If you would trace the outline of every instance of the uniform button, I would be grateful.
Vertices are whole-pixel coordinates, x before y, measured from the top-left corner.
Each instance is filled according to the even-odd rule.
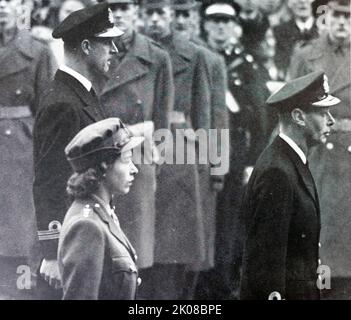
[[[348,146],[347,150],[350,154],[351,152],[351,146]]]
[[[5,135],[9,135],[8,136],[12,134],[10,133],[12,133],[10,129],[8,129],[5,131]]]
[[[143,103],[142,102],[139,98],[136,103],[139,105]]]
[[[236,79],[235,81],[234,79],[234,83],[236,86],[240,86],[242,83],[242,81],[240,79]]]
[[[137,285],[140,286],[142,282],[142,280],[139,276],[137,280]]]
[[[326,144],[326,148],[329,150],[332,150],[334,147],[333,143],[330,142]]]
[[[321,243],[319,241],[318,245],[320,249],[321,247]]]
[[[321,265],[322,264],[321,259],[318,259],[318,264]]]
[[[234,53],[238,55],[242,52],[240,48],[235,48],[234,52],[236,52]]]
[[[134,258],[136,261],[138,258],[138,257],[135,253]]]
[[[97,202],[94,206],[96,208],[100,208],[100,206]]]
[[[23,92],[22,91],[21,89],[17,89],[15,93],[17,94],[15,95],[19,95]]]
[[[246,61],[250,63],[252,63],[254,60],[252,55],[249,54],[245,56]]]
[[[303,238],[306,238],[306,235],[305,234],[301,234],[302,239]]]

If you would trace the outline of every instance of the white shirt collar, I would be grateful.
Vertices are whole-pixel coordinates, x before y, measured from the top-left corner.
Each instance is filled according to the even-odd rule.
[[[314,22],[314,18],[312,17],[310,17],[304,22],[300,20],[295,20],[295,22],[297,26],[300,30],[300,31],[309,30],[313,27]]]
[[[301,159],[304,164],[306,165],[307,161],[306,155],[304,153],[298,145],[289,137],[283,133],[279,133],[280,138],[284,140],[298,155]]]
[[[92,87],[92,83],[85,77],[76,71],[69,67],[65,65],[61,65],[59,69],[62,71],[67,73],[73,77],[81,83],[86,89],[89,93]]]

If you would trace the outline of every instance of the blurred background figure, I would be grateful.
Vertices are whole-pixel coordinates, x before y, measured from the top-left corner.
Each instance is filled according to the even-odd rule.
[[[351,121],[350,106],[351,102],[350,55],[350,0],[334,0],[329,2],[328,9],[325,21],[327,33],[322,35],[293,56],[289,71],[291,79],[315,70],[324,70],[329,79],[330,92],[340,98],[341,102],[333,115],[336,119],[331,136],[327,138],[323,145],[317,148],[310,158],[311,170],[315,177],[320,199],[322,224],[320,253],[321,257],[321,264],[330,267],[332,277],[331,290],[323,290],[322,294],[329,299],[349,299],[351,295],[351,250],[350,246],[351,236],[351,203],[349,195],[351,184],[350,158],[351,154]]]
[[[33,283],[29,283],[23,288],[17,287],[17,268],[22,265],[31,267],[30,271],[34,274],[36,265],[30,261],[30,256],[34,254],[33,249],[36,242],[36,226],[32,195],[31,191],[33,178],[32,141],[33,118],[37,110],[36,108],[40,94],[48,82],[52,79],[54,66],[53,59],[47,46],[31,36],[27,29],[21,28],[22,18],[19,14],[22,5],[21,1],[15,0],[6,1],[0,0],[0,129],[1,133],[0,142],[1,159],[0,164],[1,169],[0,182],[0,202],[2,208],[0,218],[0,299],[27,299],[30,295]]]
[[[173,108],[174,100],[174,92],[173,77],[170,58],[168,54],[159,44],[137,31],[135,24],[138,14],[139,7],[134,0],[107,0],[112,11],[116,26],[125,32],[119,43],[123,50],[117,54],[111,62],[110,70],[106,78],[102,80],[105,84],[101,92],[101,100],[106,112],[110,116],[121,118],[135,135],[146,137],[145,147],[141,150],[142,162],[138,161],[139,176],[130,193],[123,197],[116,197],[114,201],[117,211],[130,213],[120,217],[120,222],[127,236],[138,253],[138,266],[141,270],[142,278],[148,278],[143,275],[144,269],[150,268],[154,263],[155,231],[155,202],[156,180],[156,168],[155,159],[152,154],[154,143],[152,139],[155,130],[168,128],[168,115]]]
[[[217,203],[216,259],[212,292],[212,299],[227,299],[232,291],[238,290],[242,249],[242,220],[238,210],[240,205],[242,194],[253,166],[258,155],[265,145],[261,119],[263,112],[261,107],[269,93],[265,83],[257,77],[258,64],[253,55],[248,52],[241,42],[238,36],[233,36],[232,29],[238,26],[238,16],[241,8],[228,2],[218,1],[207,7],[204,12],[204,29],[206,33],[208,46],[222,55],[226,63],[228,83],[228,87],[226,103],[230,111],[230,147],[231,151],[230,166],[230,171],[225,180],[224,190],[219,193]]]
[[[263,15],[267,17],[270,26],[273,27],[277,26],[288,21],[291,17],[291,13],[290,9],[287,5],[287,0],[262,0],[264,1],[258,0],[238,0],[241,1],[252,1],[254,4],[254,6],[257,6],[259,10]]]
[[[193,0],[173,0],[172,4],[175,14],[173,25],[173,33],[178,33],[184,36],[192,42],[198,45],[203,52],[205,58],[210,86],[211,109],[210,113],[211,129],[228,129],[229,124],[228,117],[228,111],[226,106],[225,95],[227,88],[226,68],[223,57],[214,51],[210,50],[206,42],[199,38],[200,24],[200,11],[201,4]],[[211,165],[199,165],[199,172],[200,194],[202,201],[205,235],[205,259],[199,268],[199,271],[203,271],[200,275],[197,287],[198,295],[196,299],[207,298],[208,294],[210,280],[207,271],[214,267],[215,245],[216,219],[216,201],[218,191],[223,190],[224,179],[225,173],[218,175],[211,175]],[[217,132],[217,144],[211,148],[210,152],[221,154],[221,132]],[[195,289],[189,286],[184,295],[184,299],[189,299],[194,297]],[[196,277],[198,273],[194,272],[192,276]],[[192,281],[187,282],[192,283]]]
[[[281,77],[285,77],[289,66],[291,57],[295,49],[303,47],[313,39],[318,37],[318,31],[315,18],[314,19],[312,4],[314,0],[287,0],[287,3],[292,13],[292,19],[279,25],[274,28],[274,35],[277,41],[276,50],[275,63],[279,70]]]
[[[195,276],[186,272],[198,271],[205,258],[205,239],[204,222],[199,185],[199,173],[197,164],[176,164],[176,159],[180,157],[196,159],[195,148],[197,143],[194,137],[185,133],[180,135],[180,139],[184,140],[185,151],[174,147],[174,155],[173,164],[163,164],[157,177],[155,243],[155,265],[151,268],[148,279],[151,285],[148,290],[150,299],[182,299],[185,287],[194,287],[197,280]],[[211,99],[207,65],[203,51],[180,34],[172,31],[171,27],[175,15],[170,2],[166,0],[147,0],[142,3],[142,15],[144,22],[144,32],[158,42],[170,55],[172,66],[175,90],[175,96],[174,107],[169,116],[169,120],[173,137],[176,137],[176,129],[194,129],[209,129],[211,124],[210,117]],[[193,284],[188,283],[190,277]]]

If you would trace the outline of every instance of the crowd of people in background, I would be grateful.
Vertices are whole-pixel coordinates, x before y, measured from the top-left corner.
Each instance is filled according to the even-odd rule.
[[[316,182],[321,204],[322,229],[321,238],[321,264],[330,266],[334,290],[325,290],[325,298],[336,299],[340,298],[351,299],[351,205],[348,194],[351,187],[350,159],[351,155],[350,0],[238,0],[234,1],[156,0],[107,0],[117,27],[125,33],[114,42],[118,49],[110,63],[108,72],[91,74],[94,99],[98,99],[102,109],[96,118],[119,117],[136,136],[150,136],[156,129],[169,128],[174,134],[177,129],[230,129],[230,157],[228,173],[219,176],[210,174],[210,165],[194,164],[177,165],[165,164],[159,166],[151,154],[151,164],[138,164],[139,174],[129,194],[113,201],[122,228],[136,251],[138,258],[136,262],[142,282],[138,289],[138,299],[239,299],[239,294],[244,238],[244,217],[241,208],[243,193],[259,155],[278,133],[277,115],[264,105],[267,98],[287,81],[314,71],[323,70],[329,78],[331,92],[339,97],[342,105],[335,114],[334,134],[312,153],[309,160]],[[50,96],[40,97],[59,67],[66,65],[67,46],[64,38],[54,38],[51,33],[71,13],[96,4],[95,0],[0,0],[0,152],[1,156],[0,201],[2,209],[0,220],[0,299],[62,298],[57,262],[59,232],[67,209],[65,187],[71,172],[61,149],[90,119],[82,116],[69,128],[77,128],[65,137],[64,123],[59,127],[61,114],[45,114],[43,107],[49,104]],[[32,274],[31,289],[19,290],[17,284],[19,265],[29,265]],[[48,141],[56,132],[62,144]],[[197,144],[191,137],[183,137],[186,144]],[[40,285],[46,285],[45,290],[36,290]]]

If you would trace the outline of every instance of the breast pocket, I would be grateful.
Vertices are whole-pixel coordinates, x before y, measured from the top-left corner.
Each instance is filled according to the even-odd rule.
[[[131,259],[130,257],[124,256],[119,257],[112,257],[112,267],[113,279],[115,287],[115,295],[117,300],[131,300],[135,299],[137,283],[138,273],[135,263]]]

